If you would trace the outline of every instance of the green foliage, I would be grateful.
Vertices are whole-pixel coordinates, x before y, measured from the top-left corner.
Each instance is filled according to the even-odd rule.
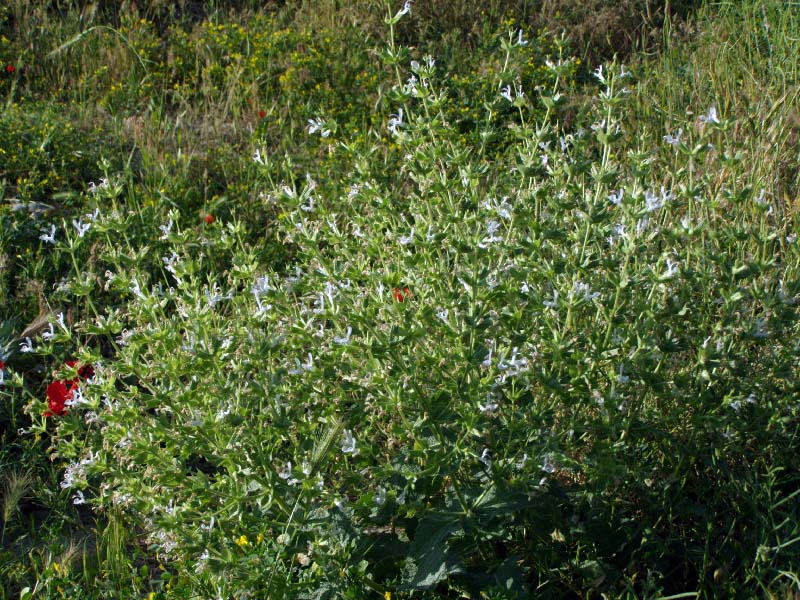
[[[142,13],[68,32],[74,13],[50,31],[72,98],[102,102],[115,144],[98,167],[80,164],[69,181],[56,154],[36,162],[75,193],[43,211],[3,208],[3,253],[29,272],[6,279],[5,298],[46,317],[35,327],[9,309],[2,341],[4,416],[19,431],[2,453],[7,492],[0,570],[19,597],[428,598],[493,597],[783,597],[797,591],[800,540],[797,448],[800,264],[790,177],[765,178],[763,161],[792,173],[792,137],[778,132],[797,102],[769,73],[760,84],[783,99],[724,104],[722,94],[738,80],[718,78],[712,97],[694,91],[684,105],[672,104],[671,90],[689,89],[679,67],[654,80],[652,63],[604,66],[580,87],[568,44],[509,22],[499,35],[486,20],[475,58],[459,56],[454,43],[414,49],[402,45],[419,16],[392,6],[377,51],[352,27],[293,28],[275,14],[226,19],[218,12],[168,28],[148,19],[149,3]],[[729,56],[732,71],[767,57],[790,76],[791,17],[765,4],[769,52]],[[666,47],[663,59],[673,66],[710,55],[708,38],[683,56]],[[9,137],[8,147],[32,149],[42,135],[34,125]],[[47,130],[63,149],[77,133],[64,126]],[[53,382],[61,382],[66,411],[55,408]],[[40,82],[20,84],[12,94],[36,94]],[[719,13],[731,28],[739,15],[724,7]],[[770,154],[769,135],[780,135],[780,148]],[[772,105],[762,128],[750,123]],[[16,475],[28,456],[30,477]]]
[[[4,181],[6,198],[13,193],[20,202],[51,202],[56,194],[60,205],[70,206],[69,198],[97,174],[97,163],[105,152],[116,154],[114,144],[108,144],[107,132],[99,128],[90,129],[83,126],[82,119],[63,105],[39,104],[22,106],[15,104],[6,108],[0,116],[0,127],[4,133],[0,145],[0,180]]]

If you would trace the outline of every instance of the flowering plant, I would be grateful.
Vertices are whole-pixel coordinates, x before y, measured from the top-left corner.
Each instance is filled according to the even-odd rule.
[[[454,132],[444,74],[431,56],[409,61],[410,50],[395,47],[393,29],[384,56],[397,79],[381,96],[381,118],[352,139],[330,111],[294,127],[325,152],[315,166],[273,160],[263,139],[254,140],[248,193],[275,218],[254,233],[236,214],[208,228],[197,213],[148,207],[131,174],[91,187],[91,200],[109,210],[42,233],[41,242],[71,257],[72,270],[56,294],[85,311],[73,330],[62,326],[37,349],[26,339],[25,354],[54,352],[58,344],[76,345],[97,373],[54,381],[51,414],[69,414],[58,422],[58,456],[68,462],[60,486],[131,532],[150,563],[170,564],[169,594],[178,597],[362,597],[366,588],[378,595],[498,597],[659,595],[676,572],[706,573],[714,547],[723,555],[746,539],[775,578],[788,568],[795,523],[797,387],[798,253],[794,233],[766,192],[756,194],[747,178],[728,168],[742,149],[721,109],[680,127],[687,133],[630,140],[624,128],[631,73],[616,64],[597,69],[594,101],[577,116],[565,109],[564,56],[544,61],[549,86],[527,87],[514,58],[529,44],[516,29],[501,46],[503,67],[479,101],[488,114],[467,137]],[[736,519],[720,528],[714,519],[752,504],[753,488],[775,499],[761,528]],[[409,2],[386,18],[391,28],[413,8]]]

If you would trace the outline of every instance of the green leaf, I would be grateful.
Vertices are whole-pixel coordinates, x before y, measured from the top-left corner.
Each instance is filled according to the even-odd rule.
[[[458,556],[450,552],[447,543],[450,536],[460,528],[459,522],[451,516],[433,515],[422,521],[417,528],[404,568],[402,589],[428,589],[455,573],[464,573],[464,568]]]

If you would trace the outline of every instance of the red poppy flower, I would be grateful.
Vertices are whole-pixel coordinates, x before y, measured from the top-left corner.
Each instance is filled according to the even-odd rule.
[[[71,398],[77,385],[79,380],[85,380],[94,376],[94,369],[90,363],[78,368],[78,377],[70,379],[58,380],[54,381],[47,387],[46,392],[49,410],[44,413],[45,417],[57,416],[63,416],[66,412],[66,404]],[[76,367],[77,361],[72,359],[65,362],[65,365],[72,368]]]
[[[53,381],[47,388],[46,393],[48,400],[48,406],[49,410],[44,413],[44,416],[48,417],[57,415],[62,416],[66,413],[65,404],[72,396],[74,388],[74,383],[68,380],[69,386],[62,380]]]
[[[410,297],[410,291],[408,287],[401,288],[403,289],[397,288],[393,288],[393,297],[395,301],[400,302],[404,302],[406,298]]]
[[[87,364],[78,368],[77,370],[79,378],[83,380],[89,379],[94,376],[94,370],[92,364]],[[75,359],[70,359],[65,362],[65,365],[71,368],[75,368],[78,363]],[[73,379],[71,380],[67,380],[77,383],[77,379]]]
[[[265,118],[267,113],[264,111],[262,110],[258,112],[259,119],[260,117],[261,119]]]
[[[14,73],[15,71],[15,67],[12,65],[10,64],[6,66],[6,72],[10,73]]]
[[[209,224],[209,225],[213,223],[215,219],[213,215],[209,214],[207,214],[204,218],[205,223]]]

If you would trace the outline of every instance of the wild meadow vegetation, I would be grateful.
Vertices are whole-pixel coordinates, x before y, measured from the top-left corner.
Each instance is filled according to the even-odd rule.
[[[458,2],[98,2],[13,0],[0,9],[0,436],[0,599],[461,598],[796,598],[800,591],[800,203],[799,14],[796,4],[771,0],[712,3],[526,1]]]

